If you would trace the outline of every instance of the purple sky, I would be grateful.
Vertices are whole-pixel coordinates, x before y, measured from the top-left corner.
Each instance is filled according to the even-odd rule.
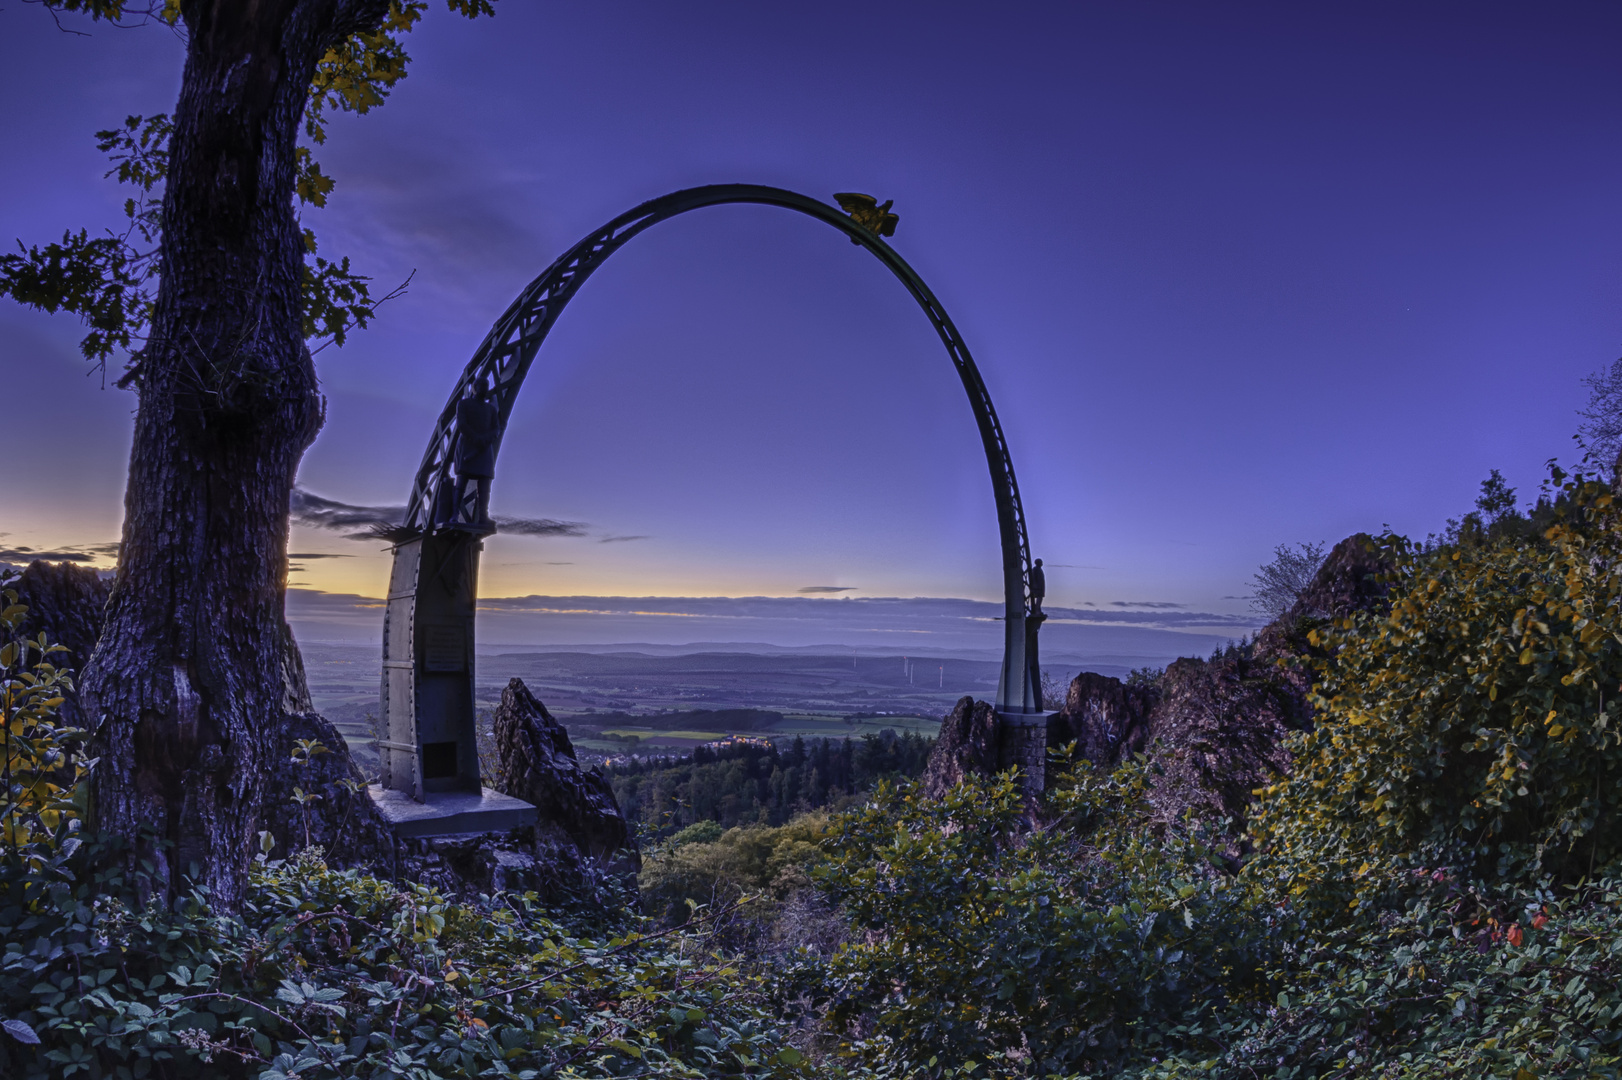
[[[1467,508],[1491,467],[1532,495],[1547,457],[1570,458],[1582,377],[1621,353],[1622,10],[1611,4],[983,4],[499,3],[496,20],[468,24],[434,9],[412,42],[413,73],[379,113],[338,123],[321,157],[338,184],[329,209],[308,214],[330,254],[347,253],[385,288],[417,270],[413,290],[347,347],[320,355],[329,419],[299,478],[314,495],[364,506],[402,503],[434,419],[461,366],[513,294],[581,235],[638,201],[696,183],[744,181],[896,199],[895,244],[938,293],[974,350],[1009,436],[1037,554],[1048,559],[1051,603],[1104,610],[1148,601],[1231,617],[1272,545],[1391,527],[1422,536]],[[613,258],[570,306],[537,363],[503,450],[496,512],[583,522],[580,538],[497,537],[487,546],[487,596],[791,596],[807,586],[845,586],[855,597],[994,597],[999,584],[993,504],[971,416],[939,342],[896,281],[832,230],[783,211],[724,207],[658,226]],[[116,225],[123,193],[103,180],[92,131],[173,106],[181,48],[162,28],[65,36],[36,6],[0,8],[0,240],[49,241],[67,227]],[[8,392],[8,466],[0,471],[0,546],[54,549],[116,540],[132,398],[84,377],[75,324],[0,301],[0,367]],[[303,561],[294,582],[340,594],[379,595],[388,565],[375,546],[299,527],[293,550],[355,557]]]

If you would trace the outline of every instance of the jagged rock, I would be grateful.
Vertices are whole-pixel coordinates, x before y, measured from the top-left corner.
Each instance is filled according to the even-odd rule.
[[[392,833],[365,790],[366,779],[336,727],[313,710],[302,658],[290,628],[284,623],[280,662],[283,684],[284,724],[278,729],[276,754],[267,766],[259,829],[270,832],[276,843],[273,854],[282,855],[312,843],[325,847],[328,862],[336,866],[369,865],[383,868],[397,861]],[[324,752],[295,754],[301,740],[317,743]],[[300,804],[299,793],[316,797]]]
[[[485,834],[404,839],[396,843],[393,862],[382,868],[394,877],[431,886],[446,895],[469,899],[481,894],[536,892],[543,902],[555,909],[573,910],[600,917],[635,910],[637,901],[634,872],[627,873],[621,864],[584,858],[571,842],[564,848],[550,847],[530,830],[517,830],[510,834]]]
[[[600,859],[634,846],[625,820],[619,810],[609,783],[598,769],[581,769],[566,731],[518,678],[513,678],[505,689],[492,719],[500,766],[496,790],[536,805],[541,823],[555,824],[583,853]]]
[[[284,621],[283,630],[281,671],[283,686],[282,711],[291,714],[307,714],[315,711],[308,687],[305,667],[290,626]]]
[[[1209,660],[1181,659],[1169,666],[1158,681],[1159,698],[1149,716],[1149,760],[1157,772],[1150,798],[1162,820],[1176,820],[1189,810],[1204,819],[1227,819],[1241,829],[1252,791],[1277,778],[1288,768],[1289,758],[1282,745],[1294,711],[1293,689],[1278,677],[1277,669],[1238,655]]]
[[[1079,756],[1100,765],[1111,765],[1144,749],[1149,742],[1152,710],[1159,700],[1159,692],[1152,687],[1121,684],[1120,680],[1090,672],[1083,672],[1070,683],[1063,709],[1051,716],[1048,727],[1048,746],[1056,750],[1074,742]]]
[[[1289,610],[1262,630],[1256,638],[1254,651],[1258,659],[1275,661],[1323,655],[1322,650],[1310,643],[1307,634],[1326,621],[1346,618],[1356,612],[1381,609],[1385,606],[1389,587],[1381,578],[1391,569],[1379,556],[1373,537],[1359,533],[1344,539],[1333,548],[1314,577]],[[1304,692],[1310,688],[1309,674],[1302,665],[1295,665],[1301,677],[1295,680]]]
[[[1000,750],[1001,722],[990,704],[964,696],[943,720],[936,743],[926,764],[922,785],[927,798],[940,798],[970,774],[990,775],[1002,767]]]
[[[1106,769],[1137,753],[1146,754],[1156,776],[1150,800],[1162,820],[1171,821],[1190,811],[1206,820],[1227,819],[1238,834],[1253,790],[1270,782],[1290,767],[1282,742],[1288,731],[1311,726],[1311,667],[1303,661],[1323,654],[1307,637],[1313,628],[1362,610],[1378,610],[1385,602],[1387,587],[1380,579],[1387,570],[1371,537],[1360,533],[1338,543],[1290,610],[1263,630],[1249,649],[1234,649],[1211,659],[1181,659],[1170,665],[1153,686],[1128,686],[1111,677],[1084,671],[1071,682],[1063,709],[1049,719],[1047,741],[1050,751],[1074,742],[1079,755]],[[989,773],[1007,765],[998,751],[1004,736],[992,707],[964,698],[946,719],[924,775],[925,793],[937,798],[969,773]]]
[[[602,875],[633,878],[640,867],[640,856],[630,829],[617,804],[609,782],[598,769],[581,769],[566,731],[519,679],[513,678],[505,689],[493,717],[498,761],[495,789],[536,805],[539,818],[529,842],[537,884],[542,892],[588,893]]]
[[[55,563],[36,561],[27,566],[13,586],[28,611],[21,627],[23,633],[33,638],[44,630],[50,643],[64,645],[69,652],[57,654],[53,662],[80,672],[90,658],[103,627],[105,609],[111,590],[110,583],[93,570],[65,562]]]

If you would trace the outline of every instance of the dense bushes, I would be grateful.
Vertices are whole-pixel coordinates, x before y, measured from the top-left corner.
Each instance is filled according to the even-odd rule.
[[[683,921],[700,906],[715,909],[730,906],[747,895],[754,898],[747,917],[754,921],[773,918],[782,903],[810,884],[806,868],[821,859],[820,844],[827,835],[829,816],[820,812],[800,816],[779,828],[762,825],[740,826],[725,830],[713,821],[699,822],[646,852],[639,880],[643,909],[674,925]]]
[[[816,875],[852,917],[853,942],[817,971],[832,1015],[856,1052],[893,1074],[1104,1075],[1135,1078],[1622,1077],[1622,916],[1617,795],[1622,778],[1622,710],[1622,524],[1609,489],[1574,480],[1540,508],[1542,530],[1475,530],[1446,545],[1417,546],[1392,535],[1377,540],[1391,566],[1389,610],[1318,627],[1317,727],[1290,737],[1296,766],[1254,806],[1254,852],[1236,872],[1212,862],[1193,821],[1176,822],[1157,835],[1140,810],[1141,764],[1107,779],[1082,771],[1031,806],[1008,780],[970,782],[936,805],[903,787],[832,824],[831,859]]]
[[[37,1046],[14,1039],[0,1045],[0,1073],[8,1077],[85,1076],[246,1076],[269,1080],[365,1077],[773,1076],[791,1073],[800,1056],[764,1011],[754,978],[707,954],[703,934],[593,941],[578,938],[521,897],[504,897],[472,905],[453,904],[423,886],[399,885],[325,866],[317,849],[306,849],[290,862],[259,862],[241,915],[227,917],[210,910],[205,896],[195,893],[171,912],[154,905],[134,910],[99,887],[56,888],[48,904],[0,912],[7,951],[0,969],[0,1009],[39,1038]]]
[[[1275,922],[1250,904],[1244,888],[1214,870],[1215,853],[1194,830],[1155,836],[1142,765],[1129,765],[1113,776],[1095,774],[1084,764],[1049,792],[1042,810],[1048,824],[1033,829],[1019,782],[1007,773],[992,780],[969,778],[942,801],[924,799],[916,788],[882,788],[870,804],[840,821],[828,845],[832,859],[815,872],[823,887],[844,904],[857,939],[828,962],[823,983],[832,1019],[869,1036],[861,1050],[875,1064],[905,1076],[938,1065],[997,1062],[997,1070],[1028,1075],[1110,1072],[1191,1039],[1176,1034],[1232,1005],[1254,1005]]]
[[[1390,614],[1365,613],[1313,634],[1332,654],[1320,663],[1317,728],[1296,745],[1293,775],[1266,793],[1256,818],[1259,835],[1296,895],[1341,905],[1370,890],[1369,875],[1384,860],[1411,861],[1497,882],[1532,882],[1544,874],[1571,883],[1606,865],[1622,851],[1622,825],[1616,797],[1622,773],[1622,517],[1609,489],[1576,481],[1567,486],[1543,537],[1533,541],[1507,538],[1425,549],[1390,534],[1378,541],[1394,569]]]
[[[1407,897],[1355,931],[1319,924],[1294,938],[1290,969],[1274,973],[1270,1007],[1225,1011],[1203,1027],[1211,1053],[1190,1045],[1179,1054],[1142,1066],[1143,1079],[1298,1077],[1504,1078],[1508,1080],[1555,1077],[1614,1078],[1622,1073],[1622,882],[1606,881],[1565,892],[1559,900],[1543,889],[1475,890],[1433,871],[1411,874]]]
[[[56,724],[56,714],[72,684],[70,673],[56,668],[49,659],[64,649],[48,644],[43,632],[33,641],[16,633],[27,613],[14,590],[0,591],[0,728],[0,896],[0,901],[26,908],[42,901],[45,892],[52,884],[72,879],[66,863],[79,845],[87,787],[82,783],[89,765],[81,751],[85,732]]]

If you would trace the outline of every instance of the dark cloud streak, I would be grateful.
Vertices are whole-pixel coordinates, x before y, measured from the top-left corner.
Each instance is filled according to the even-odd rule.
[[[290,513],[295,524],[342,533],[346,539],[362,541],[390,540],[400,538],[406,507],[402,505],[372,506],[346,503],[316,495],[301,488],[295,488],[290,499]],[[499,533],[539,537],[582,537],[588,534],[584,523],[542,518],[497,516],[493,518]]]
[[[506,534],[545,537],[557,536],[576,537],[586,536],[586,527],[584,523],[541,518],[518,518],[498,516],[493,519],[497,526],[498,532]]]
[[[85,545],[69,545],[59,549],[43,551],[24,546],[9,548],[0,548],[0,562],[26,564],[35,561],[87,563],[105,559],[116,560],[121,545],[117,541]]]

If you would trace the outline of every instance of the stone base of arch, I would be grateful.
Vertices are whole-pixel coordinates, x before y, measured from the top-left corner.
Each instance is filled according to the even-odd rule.
[[[1043,712],[1033,713],[1014,713],[998,712],[999,729],[997,742],[999,771],[1015,767],[1019,767],[1022,786],[1029,795],[1038,796],[1045,790],[1049,719],[1055,714]]]

